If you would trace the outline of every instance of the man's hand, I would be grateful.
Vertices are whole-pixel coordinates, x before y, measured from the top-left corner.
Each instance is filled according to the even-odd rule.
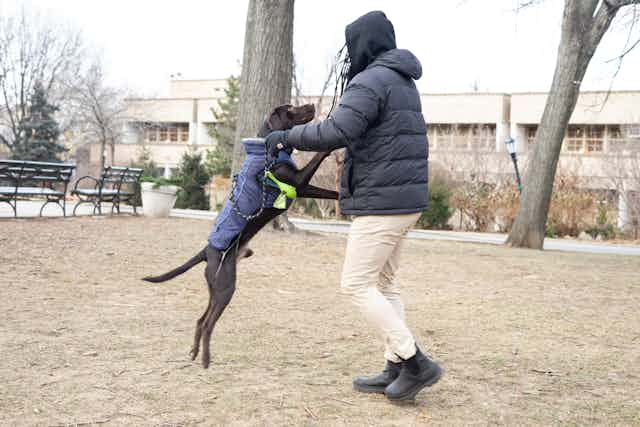
[[[287,143],[287,131],[272,131],[265,139],[265,144],[267,153],[273,157],[278,157],[278,152],[283,150],[291,155],[292,149]]]

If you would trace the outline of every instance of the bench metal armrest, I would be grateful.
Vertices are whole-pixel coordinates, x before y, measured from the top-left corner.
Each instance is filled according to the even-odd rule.
[[[89,175],[86,175],[81,177],[76,180],[75,185],[73,191],[76,191],[80,182],[86,179],[93,180],[95,183],[94,189],[98,189],[101,185],[101,181],[98,179],[94,177]]]

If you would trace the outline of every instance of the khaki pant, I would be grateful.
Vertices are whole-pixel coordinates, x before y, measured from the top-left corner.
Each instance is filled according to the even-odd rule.
[[[400,286],[395,277],[399,264],[402,241],[407,232],[418,220],[420,213],[415,214],[362,216],[356,217],[350,228],[341,283],[342,292],[350,296],[353,302],[363,313],[368,321],[381,332],[385,345],[384,357],[390,361],[395,362],[412,357],[415,353],[415,341],[405,322],[404,306],[400,294]]]

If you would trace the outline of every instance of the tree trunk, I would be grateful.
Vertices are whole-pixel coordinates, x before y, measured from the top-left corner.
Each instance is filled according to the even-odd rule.
[[[244,51],[241,78],[237,125],[233,156],[232,174],[236,173],[245,157],[241,142],[242,138],[255,136],[267,114],[275,107],[290,102],[291,96],[293,49],[293,28],[294,0],[250,0],[247,15]]]
[[[536,134],[533,154],[530,159],[524,182],[524,187],[517,215],[507,241],[509,246],[542,249],[544,240],[548,213],[557,165],[567,125],[576,105],[581,83],[593,55],[602,37],[608,28],[619,7],[614,7],[603,1],[596,15],[593,15],[599,0],[566,0],[563,18],[561,39],[558,51],[555,73],[540,125]]]
[[[291,99],[293,52],[293,30],[294,0],[250,0],[247,14],[243,60],[240,84],[240,92],[237,123],[233,153],[232,174],[237,173],[245,156],[241,141],[243,138],[256,136],[258,130],[269,112],[279,105],[290,103]],[[276,218],[273,224],[274,228],[292,232],[296,227],[288,220],[286,213]]]
[[[115,166],[115,141],[113,137],[111,138],[110,139],[110,152],[111,160],[110,164],[111,166]]]
[[[101,138],[100,145],[100,165],[101,171],[103,171],[106,165],[106,142],[105,138]]]

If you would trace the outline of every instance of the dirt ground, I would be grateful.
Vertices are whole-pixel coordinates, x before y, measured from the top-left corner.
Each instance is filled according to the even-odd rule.
[[[352,375],[374,372],[382,366],[381,341],[338,290],[345,237],[328,235],[262,233],[251,245],[257,254],[239,265],[238,292],[213,334],[211,369],[206,370],[188,358],[195,321],[207,304],[201,265],[166,284],[147,284],[138,278],[179,265],[203,246],[210,227],[209,221],[176,219],[156,220],[125,216],[114,218],[0,220],[0,425],[62,425],[398,425],[640,425],[640,258],[506,249],[502,247],[434,241],[409,241],[405,247],[400,275],[405,291],[408,321],[420,343],[447,370],[441,382],[419,394],[415,404],[391,405],[383,396],[359,394],[351,390]]]

